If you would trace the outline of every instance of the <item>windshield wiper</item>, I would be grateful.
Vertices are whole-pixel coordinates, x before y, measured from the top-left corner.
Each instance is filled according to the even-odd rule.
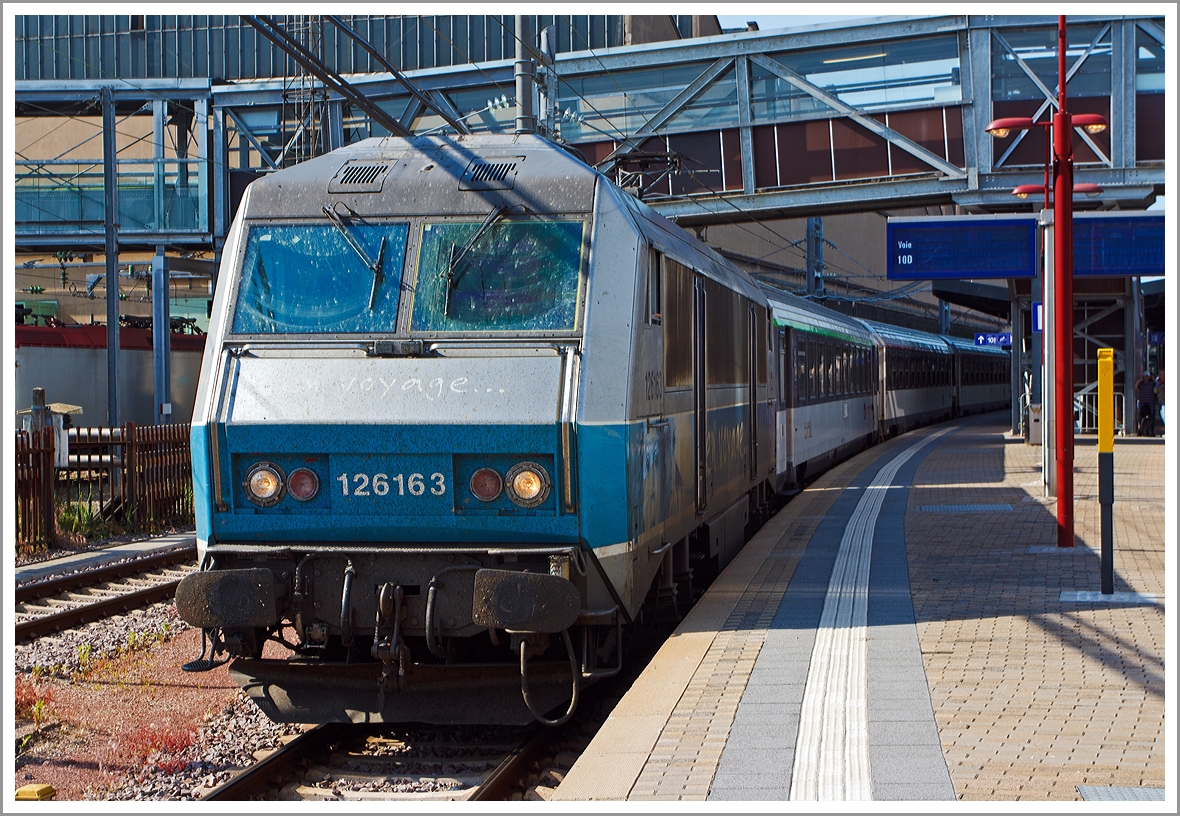
[[[500,220],[515,210],[528,211],[527,206],[520,204],[514,205],[501,205],[493,209],[486,217],[478,229],[464,244],[462,248],[457,250],[456,244],[452,243],[444,276],[447,280],[446,298],[444,304],[444,315],[449,315],[449,305],[450,293],[457,285],[463,273],[457,273],[460,263],[466,255],[485,233]]]
[[[369,270],[373,272],[374,277],[368,307],[370,311],[374,311],[377,295],[384,278],[383,271],[383,262],[386,245],[386,237],[382,236],[376,261],[371,260],[364,249],[352,234],[339,214],[327,206],[323,206],[322,210],[329,220],[340,232],[351,247]]]

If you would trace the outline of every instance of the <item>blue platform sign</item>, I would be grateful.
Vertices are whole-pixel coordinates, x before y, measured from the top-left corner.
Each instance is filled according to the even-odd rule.
[[[1116,214],[1075,214],[1073,223],[1074,239],[1073,271],[1075,276],[1164,276],[1164,213]]]
[[[1148,337],[1148,341],[1149,345],[1165,345],[1165,332],[1149,332]]]
[[[975,333],[975,344],[979,346],[1005,346],[1010,347],[1012,344],[1012,333]]]
[[[888,280],[1018,278],[1035,278],[1038,262],[1035,218],[1025,217],[1008,218],[959,216],[940,218],[892,219],[887,223]]]
[[[1035,333],[1043,332],[1044,320],[1043,302],[1033,302],[1032,307],[1032,331]]]

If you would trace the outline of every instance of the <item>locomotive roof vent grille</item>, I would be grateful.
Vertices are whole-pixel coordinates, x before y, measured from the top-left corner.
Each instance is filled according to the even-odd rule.
[[[384,181],[393,165],[388,162],[357,161],[353,160],[345,164],[330,181],[328,191],[333,193],[358,192],[381,192]]]
[[[476,159],[468,166],[460,180],[459,190],[496,190],[513,189],[519,163],[523,161],[523,157],[515,157],[511,160],[497,161],[491,161]]]

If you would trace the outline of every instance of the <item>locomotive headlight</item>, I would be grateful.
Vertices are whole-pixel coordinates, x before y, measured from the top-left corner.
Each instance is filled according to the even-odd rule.
[[[275,464],[264,461],[253,465],[246,474],[243,485],[247,497],[254,503],[263,507],[269,507],[281,500],[285,492],[284,476],[281,469]]]
[[[549,476],[543,467],[533,462],[522,462],[509,469],[506,479],[509,497],[514,503],[522,507],[529,508],[535,507],[543,503],[549,494],[550,486]]]

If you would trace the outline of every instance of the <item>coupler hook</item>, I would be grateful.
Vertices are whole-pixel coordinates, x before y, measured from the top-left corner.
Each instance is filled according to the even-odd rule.
[[[521,688],[523,699],[530,712],[538,722],[548,726],[559,726],[564,724],[571,718],[577,707],[579,700],[581,669],[573,648],[568,629],[562,631],[563,638],[570,664],[572,679],[572,690],[570,703],[567,711],[561,717],[554,719],[549,719],[535,709],[529,695],[527,668],[528,648],[529,644],[527,638],[522,638],[520,645]]]
[[[378,710],[384,709],[384,694],[394,670],[394,664],[397,663],[397,690],[404,689],[407,671],[408,651],[401,634],[403,589],[400,585],[385,583],[380,588],[377,608],[375,637],[371,652],[373,658],[381,660],[383,664],[381,674],[378,681]]]

